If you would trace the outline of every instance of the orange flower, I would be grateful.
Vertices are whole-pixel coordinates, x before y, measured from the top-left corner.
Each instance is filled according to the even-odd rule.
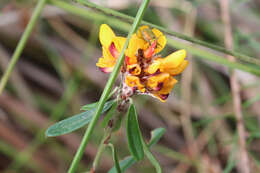
[[[165,36],[162,32],[155,28],[149,28],[149,26],[142,26],[138,29],[137,33],[132,35],[128,47],[124,53],[125,55],[125,62],[122,68],[124,87],[121,89],[124,96],[128,97],[135,93],[139,93],[151,95],[159,99],[160,101],[165,102],[174,86],[178,81],[174,77],[182,72],[187,66],[189,61],[185,60],[186,54],[186,50],[181,50],[177,51],[164,58],[157,54],[165,47],[167,41]],[[103,23],[100,28],[99,38],[102,46],[103,57],[99,58],[97,65],[104,72],[111,72],[122,49],[126,39],[123,37],[116,36],[110,27]],[[129,88],[131,92],[129,93]]]

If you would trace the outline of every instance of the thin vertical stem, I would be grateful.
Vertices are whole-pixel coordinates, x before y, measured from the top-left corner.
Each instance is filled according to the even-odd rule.
[[[16,63],[20,57],[21,54],[31,33],[41,12],[47,0],[39,0],[37,5],[27,26],[23,34],[21,39],[20,39],[18,44],[13,55],[6,71],[1,79],[0,84],[0,95],[1,95],[10,76],[13,70]]]
[[[237,166],[238,166],[240,172],[243,173],[250,173],[250,167],[249,160],[246,148],[246,144],[245,129],[243,122],[243,117],[241,109],[240,88],[235,71],[231,69],[230,81],[233,99],[233,107],[237,123],[238,139],[239,156],[238,157],[239,161]],[[220,4],[221,10],[222,20],[224,24],[225,38],[225,45],[227,49],[232,50],[233,48],[233,42],[231,24],[229,12],[229,1],[225,0],[220,0]],[[235,59],[233,56],[227,55],[227,58],[231,61],[235,61]]]
[[[76,170],[78,164],[83,154],[91,135],[96,124],[99,118],[107,97],[109,94],[113,85],[120,70],[120,68],[124,60],[124,51],[125,51],[127,47],[131,37],[134,33],[139,25],[142,19],[144,13],[147,7],[150,0],[144,0],[140,7],[136,16],[134,22],[130,31],[129,31],[127,39],[121,52],[113,71],[110,76],[102,94],[95,113],[83,137],[82,141],[72,162],[68,171],[68,173],[74,173]]]

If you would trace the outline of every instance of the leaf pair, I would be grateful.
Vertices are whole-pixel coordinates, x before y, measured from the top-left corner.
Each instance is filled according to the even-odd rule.
[[[158,128],[154,130],[151,133],[151,138],[148,144],[146,145],[150,148],[151,147],[158,142],[161,137],[162,137],[165,132],[165,129],[163,128]],[[124,172],[134,164],[136,163],[136,159],[132,156],[129,156],[127,157],[121,161],[119,163],[121,173],[122,172]],[[118,173],[118,167],[117,169],[114,165],[114,167],[110,169],[108,173]]]

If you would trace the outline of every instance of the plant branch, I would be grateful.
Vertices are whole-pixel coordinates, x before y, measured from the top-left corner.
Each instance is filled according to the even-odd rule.
[[[120,68],[124,60],[124,52],[126,49],[128,45],[129,41],[131,37],[134,33],[139,25],[141,21],[149,2],[149,0],[144,0],[139,9],[131,29],[128,34],[127,39],[122,50],[115,66],[112,73],[111,74],[106,85],[102,94],[95,113],[84,135],[81,143],[76,154],[68,171],[68,173],[74,173],[76,170],[78,164],[83,154],[91,135],[96,124],[99,118],[104,105],[113,85],[120,70]]]
[[[17,61],[18,61],[23,50],[30,35],[36,23],[37,19],[38,19],[43,8],[47,0],[39,0],[37,5],[27,26],[17,46],[9,64],[8,67],[4,73],[2,79],[1,77],[0,86],[0,95],[1,95],[11,74],[15,66]]]

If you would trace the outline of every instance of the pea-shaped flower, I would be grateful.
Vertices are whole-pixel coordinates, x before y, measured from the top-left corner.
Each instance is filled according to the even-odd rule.
[[[122,92],[121,93],[125,99],[135,94],[145,94],[153,96],[164,102],[168,97],[175,84],[178,82],[174,77],[182,72],[188,66],[188,62],[186,59],[186,50],[181,50],[177,51],[163,58],[158,54],[166,45],[166,38],[164,34],[156,28],[150,29],[149,26],[142,26],[138,29],[137,33],[132,35],[128,47],[124,53],[125,55],[125,60],[121,71],[123,78]],[[101,24],[99,37],[102,47],[103,57],[101,57],[96,65],[104,72],[111,72],[122,49],[126,39],[127,38],[116,36],[110,27],[105,24]]]

